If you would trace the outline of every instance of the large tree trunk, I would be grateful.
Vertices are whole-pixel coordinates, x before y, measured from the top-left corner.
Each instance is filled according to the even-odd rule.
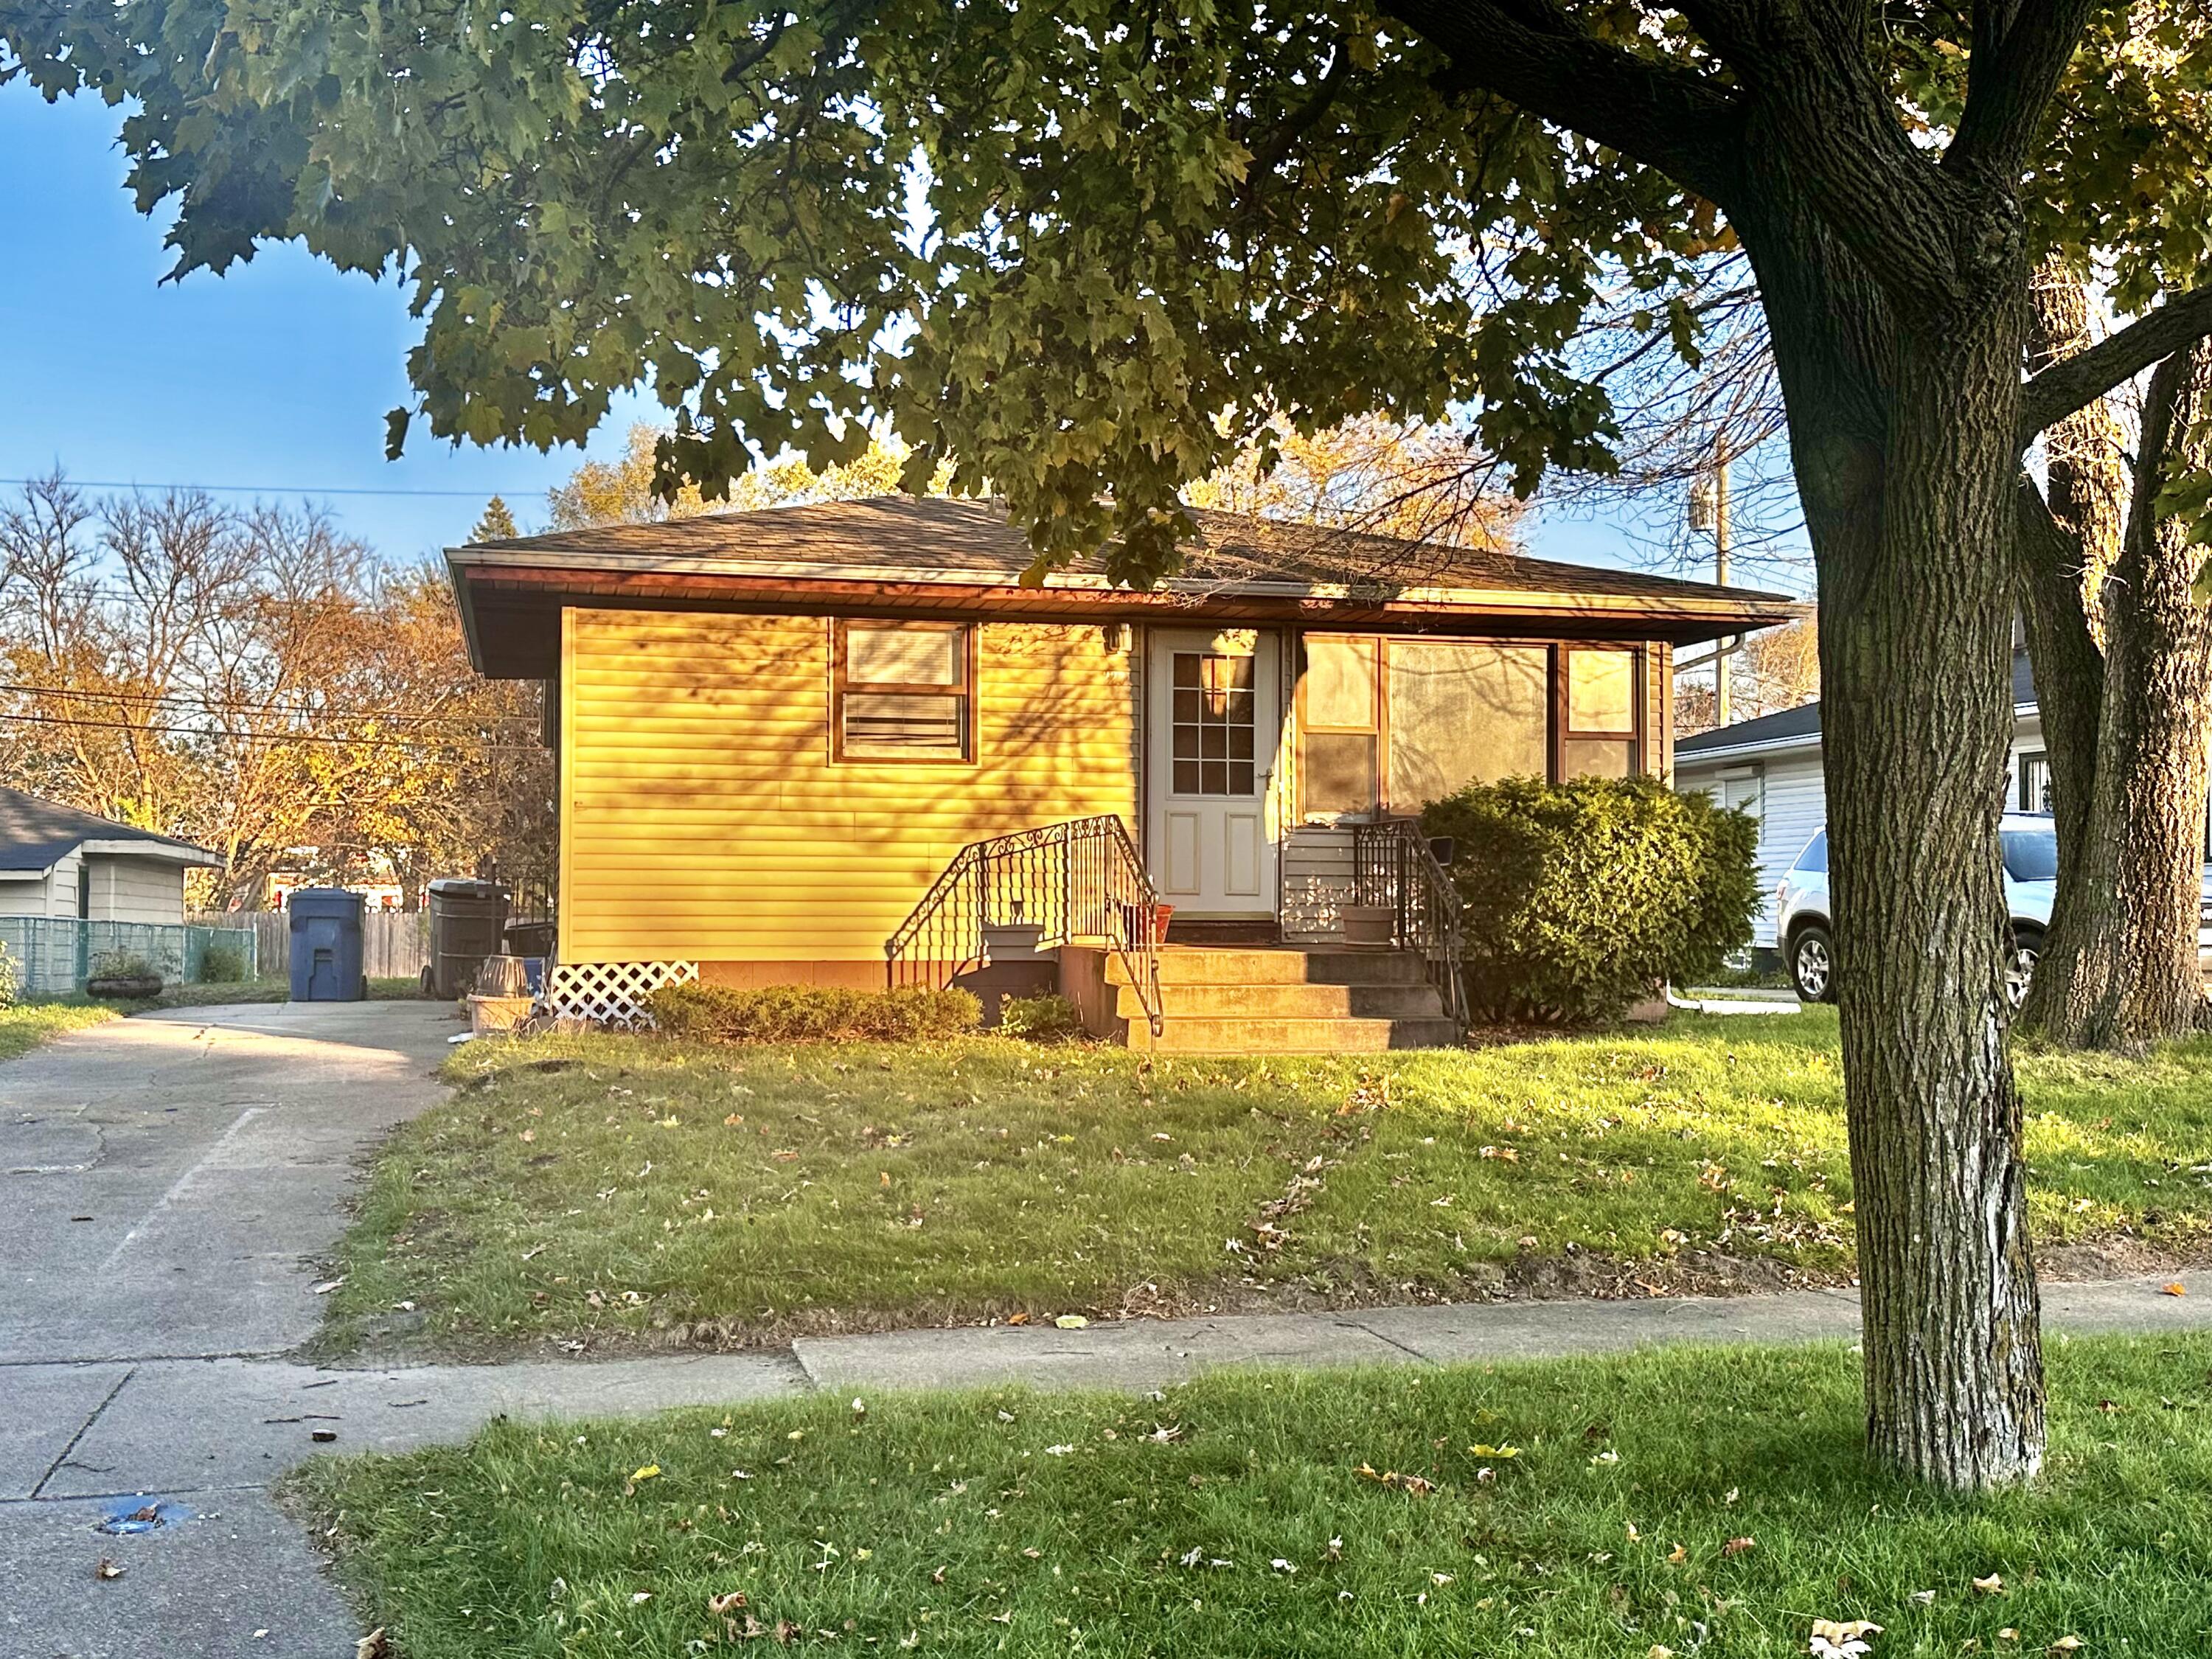
[[[2047,484],[2040,497],[2025,477],[2016,488],[2020,597],[2051,775],[2051,805],[2060,852],[2058,895],[2039,979],[2023,1019],[2033,1023],[2053,987],[2066,987],[2071,979],[2076,910],[2085,889],[2076,868],[2087,842],[2104,690],[2104,658],[2100,645],[2101,586],[2120,551],[2128,480],[2125,438],[2106,398],[2098,398],[2045,434]],[[2038,272],[2031,291],[2029,364],[2038,371],[2094,343],[2087,295],[2081,282],[2054,258]]]
[[[2209,738],[2212,738],[2212,623],[2191,591],[2199,559],[2180,525],[2160,520],[2155,498],[2179,447],[2186,446],[2212,387],[2212,356],[2202,346],[2159,366],[2146,399],[2133,496],[2119,554],[2102,586],[2106,642],[2088,765],[2087,788],[2073,857],[2062,870],[2051,938],[2027,1013],[2050,1037],[2071,1046],[2130,1048],[2195,1029],[2205,1011],[2197,959]]]
[[[1899,322],[1853,254],[1803,222],[1765,223],[1738,222],[1759,271],[1790,410],[1792,450],[1818,568],[1826,775],[1841,1024],[1864,1329],[1865,1395],[1870,1451],[1908,1474],[1954,1490],[1984,1490],[2031,1477],[2039,1466],[2045,1434],[2037,1288],[2027,1235],[2020,1105],[2008,1054],[2002,950],[2006,919],[1997,835],[2013,716],[2008,676],[2014,592],[2012,520],[2022,337],[2019,281],[1933,338]]]

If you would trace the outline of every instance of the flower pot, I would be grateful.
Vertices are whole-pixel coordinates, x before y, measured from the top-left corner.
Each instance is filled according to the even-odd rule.
[[[1039,945],[1044,930],[1042,924],[1030,923],[986,924],[981,930],[984,959],[988,963],[1037,959],[1041,954]]]
[[[1371,949],[1388,949],[1394,944],[1395,910],[1389,906],[1346,905],[1340,911],[1343,941],[1347,947]]]
[[[1171,904],[1158,904],[1154,907],[1154,915],[1152,940],[1156,943],[1164,943],[1168,936],[1170,920],[1176,907]]]

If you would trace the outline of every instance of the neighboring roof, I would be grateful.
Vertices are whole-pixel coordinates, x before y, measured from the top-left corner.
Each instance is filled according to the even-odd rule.
[[[215,854],[190,843],[88,813],[21,791],[0,787],[0,871],[43,872],[82,844],[94,843],[95,851],[158,858],[183,864],[216,865],[222,861]]]
[[[1677,764],[1688,761],[1723,758],[1736,759],[1797,750],[1818,748],[1821,732],[1820,703],[1814,702],[1796,708],[1732,724],[1677,741],[1674,752]],[[2033,711],[2037,699],[2027,653],[2021,650],[2014,654],[2011,674],[2015,715]]]
[[[562,603],[713,609],[1113,620],[1168,615],[1194,620],[1301,620],[1326,626],[1402,623],[1430,631],[1504,632],[1518,623],[1595,637],[1704,640],[1787,620],[1804,608],[1785,596],[1634,573],[1199,510],[1201,538],[1176,576],[1148,592],[1112,586],[1099,558],[1080,559],[1024,587],[1034,552],[998,502],[887,495],[859,501],[605,526],[472,544],[448,551],[475,663],[487,673],[544,674]]]

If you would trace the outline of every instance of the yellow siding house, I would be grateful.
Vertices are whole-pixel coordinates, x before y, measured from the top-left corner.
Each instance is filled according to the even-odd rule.
[[[1348,966],[1350,947],[1413,949],[1431,850],[1407,829],[1420,805],[1477,778],[1669,773],[1671,652],[1785,619],[1796,607],[1772,594],[1212,514],[1185,572],[1150,592],[1118,588],[1083,564],[1022,586],[1029,547],[993,504],[899,497],[580,531],[471,545],[449,553],[474,665],[488,675],[545,681],[561,794],[556,1006],[618,1018],[665,980],[878,986],[1050,960],[1095,1025],[1159,1042],[1176,986],[1234,978],[1206,1003],[1276,1022],[1243,1035],[1300,1043],[1364,1006],[1375,1042],[1436,1035],[1419,971]],[[1179,1027],[1194,1042],[1225,1038],[1194,1014]]]

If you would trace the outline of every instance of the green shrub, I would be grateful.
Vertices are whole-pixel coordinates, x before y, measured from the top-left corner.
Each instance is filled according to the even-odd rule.
[[[0,942],[0,1010],[14,1005],[21,988],[21,966],[4,942]]]
[[[981,1006],[974,995],[960,989],[933,990],[913,986],[880,994],[833,987],[776,986],[747,989],[708,985],[665,986],[650,995],[647,1004],[658,1029],[671,1035],[720,1042],[921,1039],[953,1036],[976,1029],[981,1022]]]
[[[1480,1018],[1578,1022],[1615,1017],[1663,981],[1702,980],[1717,972],[1726,954],[1747,942],[1759,896],[1754,866],[1758,824],[1742,811],[1719,809],[1704,794],[1678,795],[1654,779],[1578,780],[1556,785],[1524,778],[1473,786],[1423,811],[1424,831],[1456,839],[1453,878],[1462,898],[1465,933],[1463,969],[1471,1006]]]
[[[198,978],[200,982],[208,983],[242,981],[249,977],[246,953],[240,945],[216,941],[209,945],[203,952]]]
[[[91,980],[165,979],[164,974],[143,954],[119,950],[99,953],[88,964],[88,978]]]
[[[1009,997],[1001,1004],[1000,1029],[1006,1034],[1031,1041],[1060,1041],[1082,1035],[1085,1030],[1074,1004],[1067,998],[1053,993],[1028,997]]]

